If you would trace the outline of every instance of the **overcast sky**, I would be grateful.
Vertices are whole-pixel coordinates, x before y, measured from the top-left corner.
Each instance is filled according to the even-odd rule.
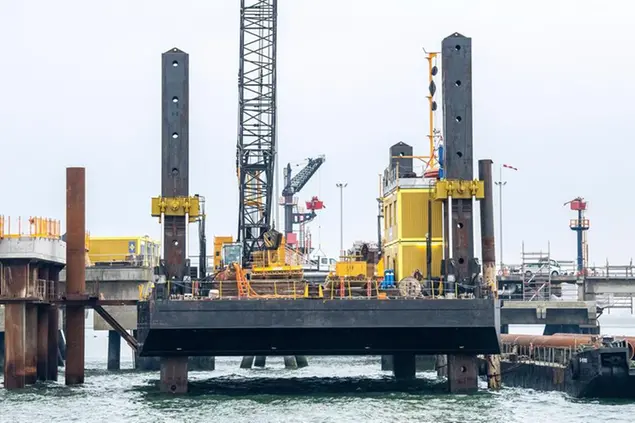
[[[279,0],[278,37],[279,156],[281,165],[325,153],[327,160],[319,174],[302,190],[301,201],[318,194],[328,206],[312,226],[316,245],[320,239],[323,251],[335,256],[339,245],[339,195],[335,182],[345,181],[345,243],[376,239],[377,175],[387,166],[389,145],[401,140],[414,146],[416,154],[426,154],[427,108],[427,66],[422,48],[438,51],[442,39],[456,31],[473,38],[474,155],[520,168],[504,174],[504,250],[506,262],[519,261],[522,240],[528,250],[551,249],[560,260],[575,259],[575,235],[568,227],[572,213],[562,204],[578,195],[589,200],[591,262],[627,262],[634,254],[631,192],[634,118],[632,9],[628,1],[465,1]],[[65,166],[87,167],[87,225],[93,236],[159,235],[160,226],[149,214],[151,197],[160,194],[160,54],[175,46],[190,54],[190,188],[208,198],[208,237],[237,233],[238,188],[235,175],[239,14],[239,0],[192,1],[114,0],[107,2],[59,0],[23,1],[0,0],[0,32],[3,42],[0,78],[4,100],[0,102],[1,157],[0,213],[15,216],[39,215],[65,219]]]

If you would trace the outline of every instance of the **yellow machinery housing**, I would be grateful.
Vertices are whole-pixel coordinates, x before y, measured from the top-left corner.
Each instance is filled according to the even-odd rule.
[[[395,279],[398,281],[413,274],[418,269],[424,277],[427,273],[427,248],[428,218],[427,214],[428,206],[428,199],[432,199],[432,234],[431,239],[432,261],[432,277],[441,277],[441,262],[443,255],[443,225],[442,202],[435,201],[434,188],[426,185],[403,188],[397,184],[390,191],[386,192],[382,198],[384,221],[383,254],[383,268],[395,270]]]
[[[151,239],[147,236],[119,237],[92,237],[91,235],[88,254],[90,261],[94,264],[121,264],[151,267],[158,266],[160,258],[160,243]]]
[[[253,253],[253,261],[251,271],[251,279],[274,279],[278,278],[289,279],[298,279],[303,277],[303,269],[301,261],[301,254],[287,247],[285,238],[283,236],[278,247],[276,250],[267,250],[257,251]]]
[[[234,240],[233,236],[215,236],[214,239],[213,265],[215,270],[221,270],[222,264],[222,253],[223,245],[228,244],[233,244]]]
[[[336,262],[335,276],[339,277],[365,279],[367,276],[367,272],[368,266],[366,261],[359,260],[357,256],[344,256],[340,258],[340,261]]]

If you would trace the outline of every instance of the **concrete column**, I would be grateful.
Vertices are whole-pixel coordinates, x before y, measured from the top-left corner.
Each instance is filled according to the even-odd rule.
[[[284,356],[284,361],[285,369],[297,369],[298,367],[298,365],[295,356]]]
[[[47,380],[52,380],[57,381],[58,376],[59,354],[59,330],[60,312],[58,306],[52,305],[48,307],[48,334],[47,357]],[[58,294],[59,273],[60,269],[56,267],[49,268],[49,277],[51,281],[50,288],[52,296],[56,298]]]
[[[188,362],[188,369],[191,371],[197,370],[200,371],[211,371],[215,370],[215,356],[196,356],[194,357],[189,357]]]
[[[437,377],[439,378],[443,378],[447,377],[447,365],[448,361],[447,359],[447,355],[441,355],[441,354],[435,356],[435,368],[437,372]]]
[[[253,365],[254,360],[254,356],[244,356],[242,359],[240,367],[242,369],[251,369]]]
[[[450,393],[456,394],[460,394],[476,392],[478,389],[478,364],[476,356],[460,355],[447,355],[447,374],[449,389]]]
[[[25,348],[26,340],[25,336],[26,312],[26,304],[13,303],[5,305],[5,355],[4,378],[4,384],[6,389],[17,389],[24,388],[26,384],[25,379]]]
[[[35,384],[37,380],[37,370],[38,322],[38,315],[37,306],[32,304],[27,304],[25,308],[26,317],[25,334],[25,380],[26,384]]]
[[[436,356],[432,355],[415,355],[415,368],[417,372],[431,371],[435,369]],[[393,356],[389,355],[381,355],[381,371],[393,371]]]
[[[67,257],[66,264],[66,295],[67,299],[82,298],[85,294],[85,236],[86,232],[85,223],[85,168],[66,168],[66,203],[67,207],[66,214],[66,253]],[[66,337],[67,341],[66,352],[66,385],[83,384],[84,379],[85,346],[84,305],[66,305]]]
[[[39,305],[37,308],[37,380],[44,381],[48,379],[48,367],[49,363],[48,359],[49,349],[49,305]]]
[[[58,361],[60,367],[64,367],[66,358],[66,342],[65,331],[62,329],[58,329]],[[63,320],[62,320],[64,327],[66,320],[66,315],[67,314],[63,313]]]
[[[59,310],[57,306],[50,306],[48,309],[48,334],[47,357],[47,380],[52,380],[57,381],[58,375],[58,364],[59,344],[58,340],[59,334]]]
[[[416,377],[416,359],[414,354],[408,353],[399,353],[392,356],[393,360],[393,373],[395,378],[399,381],[405,381],[414,380]]]
[[[0,332],[0,367],[4,368],[5,344],[5,341],[4,332]]]
[[[161,357],[160,384],[160,391],[168,393],[179,394],[187,393],[188,383],[188,357]]]
[[[308,360],[306,356],[295,356],[298,368],[301,368],[308,367]]]
[[[393,369],[393,360],[392,355],[382,355],[381,358],[381,370],[384,371],[392,371]]]
[[[266,356],[256,356],[253,365],[256,367],[264,368],[266,364]]]
[[[6,389],[18,389],[22,388],[26,385],[25,374],[26,326],[26,303],[14,303],[5,305],[5,350],[4,383]],[[26,296],[27,284],[29,277],[29,267],[28,262],[23,262],[15,261],[8,265],[3,267],[5,281],[10,281],[7,285],[7,290],[6,295],[11,298],[23,298]]]
[[[121,341],[121,336],[115,330],[110,330],[108,334],[108,345],[107,368],[109,370],[120,370]]]

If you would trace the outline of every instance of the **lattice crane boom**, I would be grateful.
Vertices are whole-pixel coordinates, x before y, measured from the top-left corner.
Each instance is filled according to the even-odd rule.
[[[285,186],[282,193],[283,196],[292,196],[299,192],[313,176],[324,162],[326,157],[320,156],[316,158],[309,158],[306,166],[299,172],[289,180],[285,180]],[[289,164],[287,174],[290,174]]]
[[[276,44],[277,22],[277,0],[241,0],[239,83],[239,122],[237,148],[237,170],[239,181],[239,207],[238,240],[243,246],[244,263],[250,263],[252,252],[264,248],[263,234],[271,229],[271,222],[276,144]]]

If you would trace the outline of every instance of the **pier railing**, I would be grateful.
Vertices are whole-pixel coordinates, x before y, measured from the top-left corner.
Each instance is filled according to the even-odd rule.
[[[387,288],[382,285],[382,281],[370,278],[327,278],[323,283],[313,283],[295,279],[257,279],[247,280],[243,274],[238,274],[237,279],[201,281],[181,282],[168,281],[165,285],[166,292],[171,293],[168,298],[178,300],[248,299],[259,299],[282,298],[291,299],[314,298],[320,298],[324,300],[351,300],[400,298],[423,299],[470,299],[475,297],[470,287],[462,287],[456,283],[436,284],[433,289],[421,282],[413,279],[407,283],[400,283],[398,287],[392,286]],[[139,284],[139,300],[145,300],[153,296],[155,283]]]

